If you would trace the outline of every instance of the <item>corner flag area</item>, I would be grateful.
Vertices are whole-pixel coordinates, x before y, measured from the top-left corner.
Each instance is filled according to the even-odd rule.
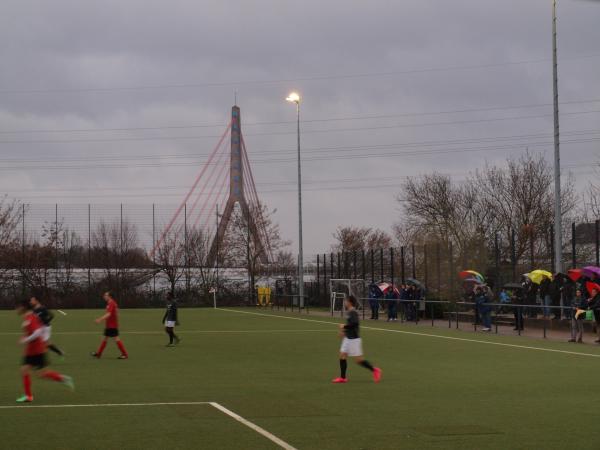
[[[130,360],[117,360],[118,350],[110,346],[99,361],[90,357],[102,332],[93,322],[98,310],[71,310],[54,323],[53,341],[67,352],[64,361],[51,354],[51,367],[74,377],[77,391],[72,392],[34,378],[34,402],[23,406],[14,403],[22,389],[18,369],[22,358],[18,344],[20,320],[13,311],[0,312],[0,359],[0,441],[6,449],[245,449],[329,450],[370,449],[595,449],[600,441],[599,413],[594,400],[600,397],[600,386],[596,381],[600,368],[600,348],[527,338],[476,334],[453,330],[419,328],[414,325],[365,321],[361,328],[366,354],[384,370],[382,382],[374,384],[369,373],[349,361],[348,384],[333,385],[330,380],[338,374],[338,317],[241,309],[181,309],[178,333],[183,341],[176,347],[164,347],[168,340],[160,322],[163,310],[121,310],[121,335],[130,354]]]

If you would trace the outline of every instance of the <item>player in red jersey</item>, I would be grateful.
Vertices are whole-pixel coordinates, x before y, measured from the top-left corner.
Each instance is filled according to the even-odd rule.
[[[117,345],[121,353],[118,359],[128,359],[128,354],[123,343],[119,337],[118,322],[118,306],[111,293],[112,292],[105,292],[103,297],[107,304],[106,313],[94,321],[99,324],[105,320],[104,340],[101,343],[99,348],[96,352],[92,352],[91,355],[96,358],[100,358],[107,344],[108,338],[114,338]]]
[[[25,394],[16,400],[18,403],[26,403],[34,401],[31,388],[31,372],[35,370],[39,377],[58,382],[74,390],[74,384],[72,378],[54,371],[47,369],[46,348],[46,343],[44,340],[44,327],[42,322],[32,310],[29,301],[24,301],[17,304],[15,308],[18,314],[23,316],[24,320],[22,326],[25,335],[19,340],[20,344],[25,345],[24,358],[21,370]]]

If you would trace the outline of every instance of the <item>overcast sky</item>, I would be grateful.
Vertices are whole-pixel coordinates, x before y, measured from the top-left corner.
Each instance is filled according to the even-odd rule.
[[[123,201],[126,215],[148,233],[152,202],[164,213],[181,201],[228,122],[235,91],[242,111],[243,130],[260,197],[276,211],[284,236],[297,242],[297,215],[294,107],[283,100],[291,89],[302,94],[305,252],[310,253],[327,251],[337,225],[364,225],[389,230],[400,214],[394,199],[404,178],[438,170],[459,179],[487,162],[498,163],[528,149],[552,159],[551,0],[418,0],[388,1],[310,0],[178,1],[126,0],[97,2],[4,0],[0,20],[0,191],[33,204],[60,204],[60,214],[83,229],[88,207],[63,205],[104,204],[92,208],[95,219],[115,213]],[[590,165],[600,156],[600,1],[564,0],[559,1],[559,75],[563,163],[583,188],[593,175]],[[54,206],[34,207],[39,217],[53,218]]]

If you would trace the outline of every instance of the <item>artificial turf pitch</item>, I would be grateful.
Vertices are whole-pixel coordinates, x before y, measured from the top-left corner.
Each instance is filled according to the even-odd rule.
[[[0,448],[13,449],[273,449],[282,448],[259,433],[204,402],[216,402],[298,449],[599,449],[600,415],[596,402],[600,396],[600,347],[468,333],[453,330],[417,328],[413,325],[363,322],[363,340],[367,358],[384,370],[381,384],[373,384],[369,371],[350,363],[348,385],[331,385],[330,380],[338,374],[337,318],[281,313],[251,309],[230,310],[180,309],[181,326],[177,330],[183,339],[177,348],[165,348],[167,338],[161,327],[162,310],[121,310],[121,335],[130,354],[130,360],[117,360],[118,350],[111,342],[101,361],[88,356],[99,344],[101,330],[92,320],[101,314],[99,310],[68,311],[68,316],[56,315],[53,340],[69,354],[63,362],[51,354],[53,369],[74,376],[77,389],[73,394],[57,384],[33,379],[34,405],[113,404],[139,404],[113,407],[49,408],[11,407],[22,390],[18,369],[21,356],[18,344],[20,320],[13,311],[0,312]],[[199,403],[188,405],[147,405],[148,403]],[[547,352],[542,349],[579,353]],[[491,346],[484,342],[508,344]]]

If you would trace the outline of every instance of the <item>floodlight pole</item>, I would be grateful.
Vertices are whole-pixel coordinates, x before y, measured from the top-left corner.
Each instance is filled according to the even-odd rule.
[[[558,73],[557,50],[557,0],[553,0],[552,11],[552,30],[553,52],[553,95],[554,117],[554,195],[555,199],[554,214],[554,236],[555,266],[557,274],[562,272],[562,230],[561,191],[560,152],[559,115],[558,90]]]
[[[300,101],[296,101],[297,117],[297,148],[298,170],[298,213],[299,245],[299,307],[304,307],[304,278],[303,255],[303,241],[302,218],[302,200],[301,177],[301,157],[300,134]]]

